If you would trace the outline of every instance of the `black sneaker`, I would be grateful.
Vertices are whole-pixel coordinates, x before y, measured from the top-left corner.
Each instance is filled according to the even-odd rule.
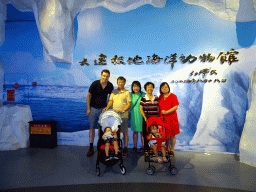
[[[127,156],[128,150],[127,152],[127,148],[126,146],[123,150],[122,156],[123,155],[125,158]]]
[[[138,152],[140,153],[144,153],[144,149],[145,148],[141,147]]]
[[[132,154],[133,152],[133,154],[137,152],[137,148],[134,147],[131,152]]]
[[[107,161],[111,160],[110,156],[106,156],[105,162],[106,161]]]
[[[88,150],[87,156],[92,156],[94,154],[94,150],[93,149],[89,149],[89,152]]]

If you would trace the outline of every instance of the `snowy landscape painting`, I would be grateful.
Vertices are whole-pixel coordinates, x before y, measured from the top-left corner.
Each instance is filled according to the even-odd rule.
[[[134,80],[140,81],[144,92],[143,84],[151,80],[155,85],[154,94],[159,95],[159,87],[162,82],[167,82],[170,86],[170,91],[177,95],[180,104],[177,112],[181,131],[177,138],[175,150],[235,153],[239,152],[239,143],[243,130],[250,101],[249,93],[250,77],[256,66],[255,59],[256,46],[255,38],[245,42],[243,38],[249,38],[251,33],[242,29],[247,28],[251,29],[256,25],[254,21],[238,24],[233,21],[221,19],[204,8],[177,0],[173,1],[167,1],[165,6],[161,8],[150,5],[145,5],[123,13],[115,13],[103,7],[97,7],[80,12],[75,18],[74,27],[75,46],[72,58],[68,56],[69,63],[63,61],[66,59],[50,62],[41,37],[42,32],[38,31],[36,22],[6,22],[6,34],[5,41],[0,48],[0,56],[4,71],[3,96],[3,105],[18,104],[29,105],[32,113],[33,120],[52,120],[57,121],[58,129],[58,145],[89,145],[88,129],[90,128],[86,111],[87,103],[86,99],[89,87],[93,81],[100,79],[101,70],[109,69],[111,73],[109,81],[117,88],[117,77],[122,76],[126,77],[126,89],[131,91],[130,86]],[[8,10],[18,13],[33,20],[34,16],[18,10],[11,5],[7,5],[7,20],[9,19]],[[106,65],[94,65],[95,61],[99,61],[101,53],[106,56]],[[15,90],[15,101],[7,101],[8,90]],[[123,57],[124,63],[113,63],[114,56]],[[133,147],[132,140],[132,132],[129,127],[129,147]],[[210,55],[215,58],[209,62],[210,57],[205,57],[206,61],[203,60],[203,55]],[[87,65],[80,65],[86,59]],[[20,87],[14,88],[15,83]],[[234,54],[230,54],[233,50]]]

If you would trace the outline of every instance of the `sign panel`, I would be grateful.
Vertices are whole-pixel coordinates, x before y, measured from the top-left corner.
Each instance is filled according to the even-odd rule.
[[[7,101],[15,101],[15,90],[7,90]]]

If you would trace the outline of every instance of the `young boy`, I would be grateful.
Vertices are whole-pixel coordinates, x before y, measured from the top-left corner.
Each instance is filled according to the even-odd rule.
[[[117,136],[116,132],[112,132],[112,129],[110,127],[106,127],[104,131],[104,133],[102,137],[102,138],[105,142],[105,149],[106,157],[105,161],[108,161],[112,159],[111,157],[110,159],[109,152],[109,147],[110,145],[114,145],[115,154],[114,159],[119,159],[118,156],[118,149]]]

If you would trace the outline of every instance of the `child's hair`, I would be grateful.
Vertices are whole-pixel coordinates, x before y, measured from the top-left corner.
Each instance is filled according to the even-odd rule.
[[[150,130],[149,128],[149,133],[151,133],[153,128],[155,127],[159,127],[157,125],[153,124],[149,126]]]
[[[104,132],[106,132],[107,128],[110,128],[112,131],[111,127],[107,127],[104,129]]]

